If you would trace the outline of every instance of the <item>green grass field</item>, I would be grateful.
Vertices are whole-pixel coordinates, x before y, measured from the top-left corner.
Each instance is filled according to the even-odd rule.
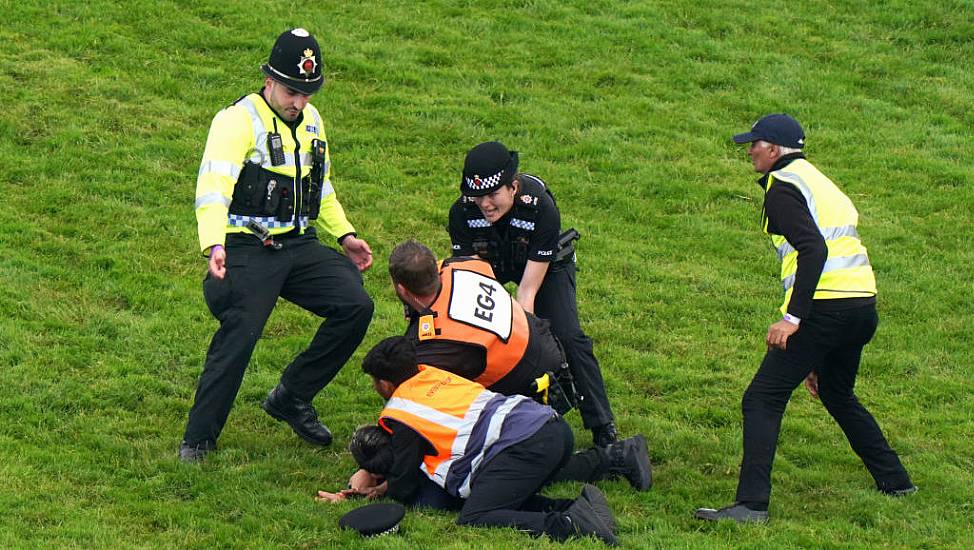
[[[394,244],[414,236],[447,255],[446,214],[457,190],[464,152],[478,142],[497,138],[521,152],[522,169],[545,177],[558,197],[564,225],[579,228],[579,302],[583,325],[594,340],[621,430],[649,439],[657,479],[652,492],[636,494],[622,481],[601,483],[619,519],[621,543],[635,548],[970,547],[974,492],[973,286],[971,282],[974,133],[974,6],[968,0],[753,2],[466,1],[404,2],[135,2],[0,1],[0,160],[0,547],[303,548],[347,546],[413,548],[562,547],[511,531],[459,528],[450,513],[410,512],[402,536],[365,541],[337,529],[337,518],[357,504],[315,504],[314,490],[341,487],[354,464],[344,448],[354,427],[372,421],[382,404],[358,366],[369,346],[404,328],[385,262]],[[198,252],[193,205],[196,173],[210,119],[218,109],[260,86],[259,68],[278,33],[291,26],[307,26],[322,42],[328,84],[313,100],[326,120],[338,193],[353,223],[377,255],[365,279],[377,311],[365,342],[342,373],[315,401],[337,440],[329,450],[311,448],[261,411],[258,404],[318,325],[314,316],[283,302],[270,319],[215,455],[199,466],[179,464],[176,451],[215,321],[203,303],[200,285],[206,267]],[[892,500],[874,492],[869,476],[821,405],[799,389],[785,417],[776,463],[770,526],[706,525],[690,517],[695,507],[732,501],[740,455],[740,397],[763,355],[763,337],[780,301],[775,258],[759,228],[761,195],[744,152],[728,140],[763,113],[787,111],[805,123],[809,158],[853,197],[880,287],[880,332],[865,353],[858,389],[921,489],[914,497]],[[575,495],[577,485],[551,487],[552,495]],[[572,414],[579,447],[591,441]],[[592,539],[569,543],[573,547],[598,547]]]

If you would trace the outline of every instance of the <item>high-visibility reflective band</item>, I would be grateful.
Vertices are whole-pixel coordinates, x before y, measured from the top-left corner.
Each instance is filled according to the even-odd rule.
[[[468,219],[468,227],[473,228],[485,228],[491,226],[490,222],[483,218],[476,219]]]
[[[843,237],[853,237],[859,240],[859,235],[854,225],[847,225],[845,226],[839,226],[820,229],[821,234],[826,241],[833,240]],[[780,260],[783,260],[789,254],[796,251],[786,240],[782,245],[777,248],[777,253]]]
[[[255,147],[260,153],[261,166],[266,169],[271,169],[276,167],[271,164],[269,152],[267,148],[266,137],[268,132],[255,105],[248,96],[237,103],[246,109],[250,116],[254,131]],[[300,161],[302,166],[311,166],[312,158],[310,153],[302,153],[299,155]],[[278,167],[285,166],[295,168],[294,154],[286,154],[284,164],[275,166]]]
[[[447,414],[426,405],[421,404],[414,401],[398,397],[393,397],[387,402],[386,407],[388,409],[400,410],[421,418],[423,418],[456,431],[460,431],[464,426],[467,421],[467,417],[461,418]]]
[[[466,430],[457,430],[457,434],[451,447],[452,456],[456,457],[464,455],[468,451],[467,445],[474,426],[481,415],[484,408],[496,394],[486,391],[482,391],[474,400],[464,417],[463,422],[466,427]],[[454,462],[453,458],[440,463],[434,473],[437,478],[445,480],[448,472]],[[472,473],[475,469],[472,467],[470,471]]]
[[[227,198],[222,193],[216,192],[209,193],[196,198],[195,203],[195,209],[199,209],[200,207],[212,204],[221,204],[226,207],[229,207],[231,203],[231,199]]]
[[[797,174],[793,172],[788,172],[778,171],[771,174],[780,180],[792,183],[796,185],[805,198],[811,215],[817,226],[820,226],[815,200],[810,188],[803,179]]]
[[[870,266],[867,254],[858,254],[850,256],[833,258],[829,258],[825,263],[822,273],[831,272],[855,267]],[[794,274],[783,279],[782,284],[785,291],[788,291],[794,285],[795,279]]]
[[[205,174],[210,173],[214,173],[232,178],[233,180],[237,180],[241,171],[241,166],[235,163],[227,161],[222,161],[210,160],[202,163],[198,172],[198,177],[201,177]]]
[[[492,415],[485,439],[479,453],[472,459],[470,469],[471,475],[468,475],[459,488],[457,493],[463,498],[467,498],[471,491],[470,487],[473,474],[477,470],[484,459],[487,451],[500,437],[501,430],[506,419],[511,410],[523,401],[529,399],[523,396],[517,395],[509,398]]]
[[[511,225],[520,229],[528,231],[533,231],[535,228],[535,223],[517,218],[512,218],[510,222]]]
[[[265,227],[269,229],[293,227],[293,220],[281,221],[274,217],[268,217],[246,216],[234,214],[228,215],[228,225],[235,227],[245,227],[249,221],[254,220],[261,224]],[[300,216],[301,227],[306,227],[309,221],[308,216]]]
[[[324,197],[332,194],[335,192],[330,180],[326,180],[322,188],[322,193],[320,194]],[[327,163],[326,165],[325,171],[327,171]]]

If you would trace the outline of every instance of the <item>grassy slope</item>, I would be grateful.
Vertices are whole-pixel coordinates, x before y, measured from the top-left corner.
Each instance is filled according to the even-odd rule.
[[[464,151],[478,141],[497,138],[522,151],[522,167],[543,176],[557,192],[565,223],[581,230],[579,295],[583,322],[595,341],[622,430],[649,436],[658,480],[653,492],[636,495],[619,482],[602,484],[618,514],[625,544],[651,546],[959,546],[967,536],[972,496],[971,285],[971,187],[974,14],[968,2],[804,2],[790,10],[744,2],[432,2],[336,3],[300,9],[269,2],[133,2],[124,11],[107,2],[0,3],[0,91],[7,100],[0,116],[0,281],[0,546],[303,547],[357,542],[333,526],[348,506],[328,507],[311,502],[313,489],[337,487],[352,465],[342,448],[354,426],[370,421],[380,404],[356,367],[366,347],[402,327],[385,274],[385,258],[396,242],[415,235],[445,254],[448,243],[443,227]],[[257,70],[277,31],[302,24],[320,35],[330,82],[314,102],[326,117],[342,204],[376,253],[377,264],[365,279],[378,311],[364,347],[316,403],[339,437],[332,450],[313,450],[263,414],[256,405],[315,328],[315,319],[288,304],[277,308],[259,345],[216,456],[201,467],[181,466],[173,457],[214,322],[202,302],[192,203],[195,174],[209,119],[216,109],[258,86]],[[787,414],[775,469],[774,528],[699,525],[688,514],[694,508],[731,500],[740,456],[739,397],[761,357],[761,337],[777,306],[774,258],[758,230],[760,196],[743,154],[726,139],[762,113],[782,109],[805,121],[810,158],[854,197],[880,283],[882,326],[864,361],[859,393],[880,421],[923,491],[907,501],[891,501],[871,492],[868,476],[820,405],[798,393]],[[426,512],[406,518],[407,537],[365,543],[369,547],[526,545],[517,533],[456,528],[450,515]]]

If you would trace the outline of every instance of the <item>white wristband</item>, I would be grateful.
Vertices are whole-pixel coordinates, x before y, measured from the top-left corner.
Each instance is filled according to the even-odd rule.
[[[797,326],[801,324],[801,319],[795,316],[788,313],[785,313],[782,319],[792,324]]]

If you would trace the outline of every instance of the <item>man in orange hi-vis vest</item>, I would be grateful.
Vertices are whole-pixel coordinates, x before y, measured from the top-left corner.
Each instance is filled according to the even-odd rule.
[[[457,522],[462,525],[513,527],[535,535],[545,534],[555,540],[565,540],[571,537],[593,535],[610,544],[615,544],[614,519],[602,493],[589,484],[576,500],[546,498],[536,493],[547,483],[561,479],[598,479],[606,474],[608,460],[591,460],[606,454],[603,448],[575,454],[571,428],[555,411],[524,396],[503,396],[450,372],[417,363],[414,345],[405,337],[391,337],[380,342],[363,360],[363,370],[373,378],[373,387],[387,402],[378,421],[390,434],[391,462],[382,482],[370,495],[389,496],[401,502],[410,502],[424,475],[451,495],[464,500]],[[647,489],[651,483],[648,456],[638,461]]]
[[[389,271],[396,294],[405,305],[409,322],[406,334],[416,345],[418,362],[455,373],[504,395],[519,394],[535,398],[547,388],[551,400],[540,399],[563,414],[571,407],[574,396],[570,372],[560,345],[552,333],[548,322],[525,311],[496,278],[488,261],[473,257],[455,257],[439,262],[429,248],[413,239],[397,245],[389,257]],[[555,402],[554,394],[564,395],[564,403]],[[547,379],[537,382],[547,374]]]

